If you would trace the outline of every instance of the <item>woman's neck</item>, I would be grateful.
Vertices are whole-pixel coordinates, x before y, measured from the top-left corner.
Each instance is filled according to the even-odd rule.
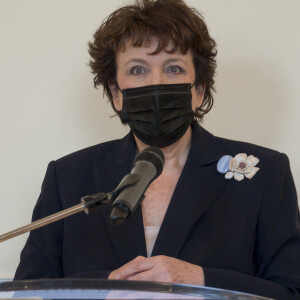
[[[180,169],[182,170],[185,164],[191,146],[192,130],[190,126],[185,134],[176,142],[168,146],[160,149],[163,151],[165,158],[165,162],[164,166],[163,173],[171,173]],[[138,150],[139,152],[143,150],[149,146],[141,141],[135,136],[134,136]]]

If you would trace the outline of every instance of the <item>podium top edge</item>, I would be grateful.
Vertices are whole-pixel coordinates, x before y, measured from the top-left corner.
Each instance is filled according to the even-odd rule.
[[[164,283],[140,281],[118,280],[111,280],[95,278],[73,278],[71,279],[65,278],[59,279],[46,279],[24,280],[19,280],[0,283],[0,292],[39,290],[56,290],[69,289],[76,290],[78,289],[83,290],[129,290],[133,291],[156,292],[170,294],[177,294],[195,296],[202,296],[206,294],[213,294],[220,299],[242,299],[247,300],[254,299],[265,300],[270,298],[261,297],[240,292],[221,289],[202,286],[191,285],[172,283]]]

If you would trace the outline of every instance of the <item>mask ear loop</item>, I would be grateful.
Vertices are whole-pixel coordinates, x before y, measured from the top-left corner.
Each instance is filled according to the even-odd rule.
[[[199,110],[201,106],[200,104],[200,107],[196,107],[195,112],[194,110],[194,115],[193,122],[197,122],[196,117],[196,111],[198,108]],[[191,90],[195,85],[195,80],[191,86]]]
[[[120,89],[118,82],[116,80],[116,87],[123,95],[123,91],[124,90]]]

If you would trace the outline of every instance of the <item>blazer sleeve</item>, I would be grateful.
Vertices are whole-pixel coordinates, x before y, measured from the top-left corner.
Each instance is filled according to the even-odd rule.
[[[300,219],[296,191],[289,164],[289,161],[286,155],[278,153],[271,162],[271,165],[267,179],[257,227],[257,232],[255,246],[255,252],[256,268],[257,272],[255,277],[229,270],[223,270],[203,267],[205,278],[205,284],[208,286],[241,291],[273,298],[276,299],[300,299]]]
[[[56,222],[35,230],[31,232],[20,257],[20,262],[15,274],[14,280],[46,278],[57,278],[62,277],[62,269],[61,264],[62,256],[63,220]],[[32,221],[34,221],[62,210],[62,206],[60,201],[56,178],[55,162],[53,161],[49,163],[39,198],[34,209],[33,214]]]

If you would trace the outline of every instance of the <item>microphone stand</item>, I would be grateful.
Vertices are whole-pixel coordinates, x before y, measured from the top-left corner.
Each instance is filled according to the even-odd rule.
[[[105,204],[111,204],[111,199],[112,193],[97,193],[97,194],[86,196],[81,198],[81,203],[56,213],[43,218],[29,224],[4,234],[0,236],[0,243],[4,241],[12,238],[22,234],[36,229],[59,220],[78,213],[83,211],[87,214]]]
[[[145,199],[144,192],[153,179],[151,181],[143,179],[141,175],[133,172],[124,176],[120,183],[115,190],[109,193],[98,193],[91,195],[85,196],[81,198],[81,203],[33,222],[27,225],[4,234],[0,235],[0,243],[9,239],[52,223],[83,211],[87,214],[104,205],[109,205],[112,207],[110,215],[110,223],[117,225],[122,224],[124,220],[130,216],[135,210],[137,206]],[[134,166],[136,161],[144,161],[148,164],[152,165],[156,172],[155,179],[161,172],[163,167],[164,159],[163,153],[158,148],[150,147],[138,154],[134,162]],[[135,185],[137,190],[133,195],[129,193],[121,193]],[[128,198],[133,198],[134,202],[131,204]],[[157,161],[160,168],[157,169]],[[141,179],[142,184],[138,184]],[[119,195],[121,199],[117,198]],[[155,163],[152,162],[153,158]]]

